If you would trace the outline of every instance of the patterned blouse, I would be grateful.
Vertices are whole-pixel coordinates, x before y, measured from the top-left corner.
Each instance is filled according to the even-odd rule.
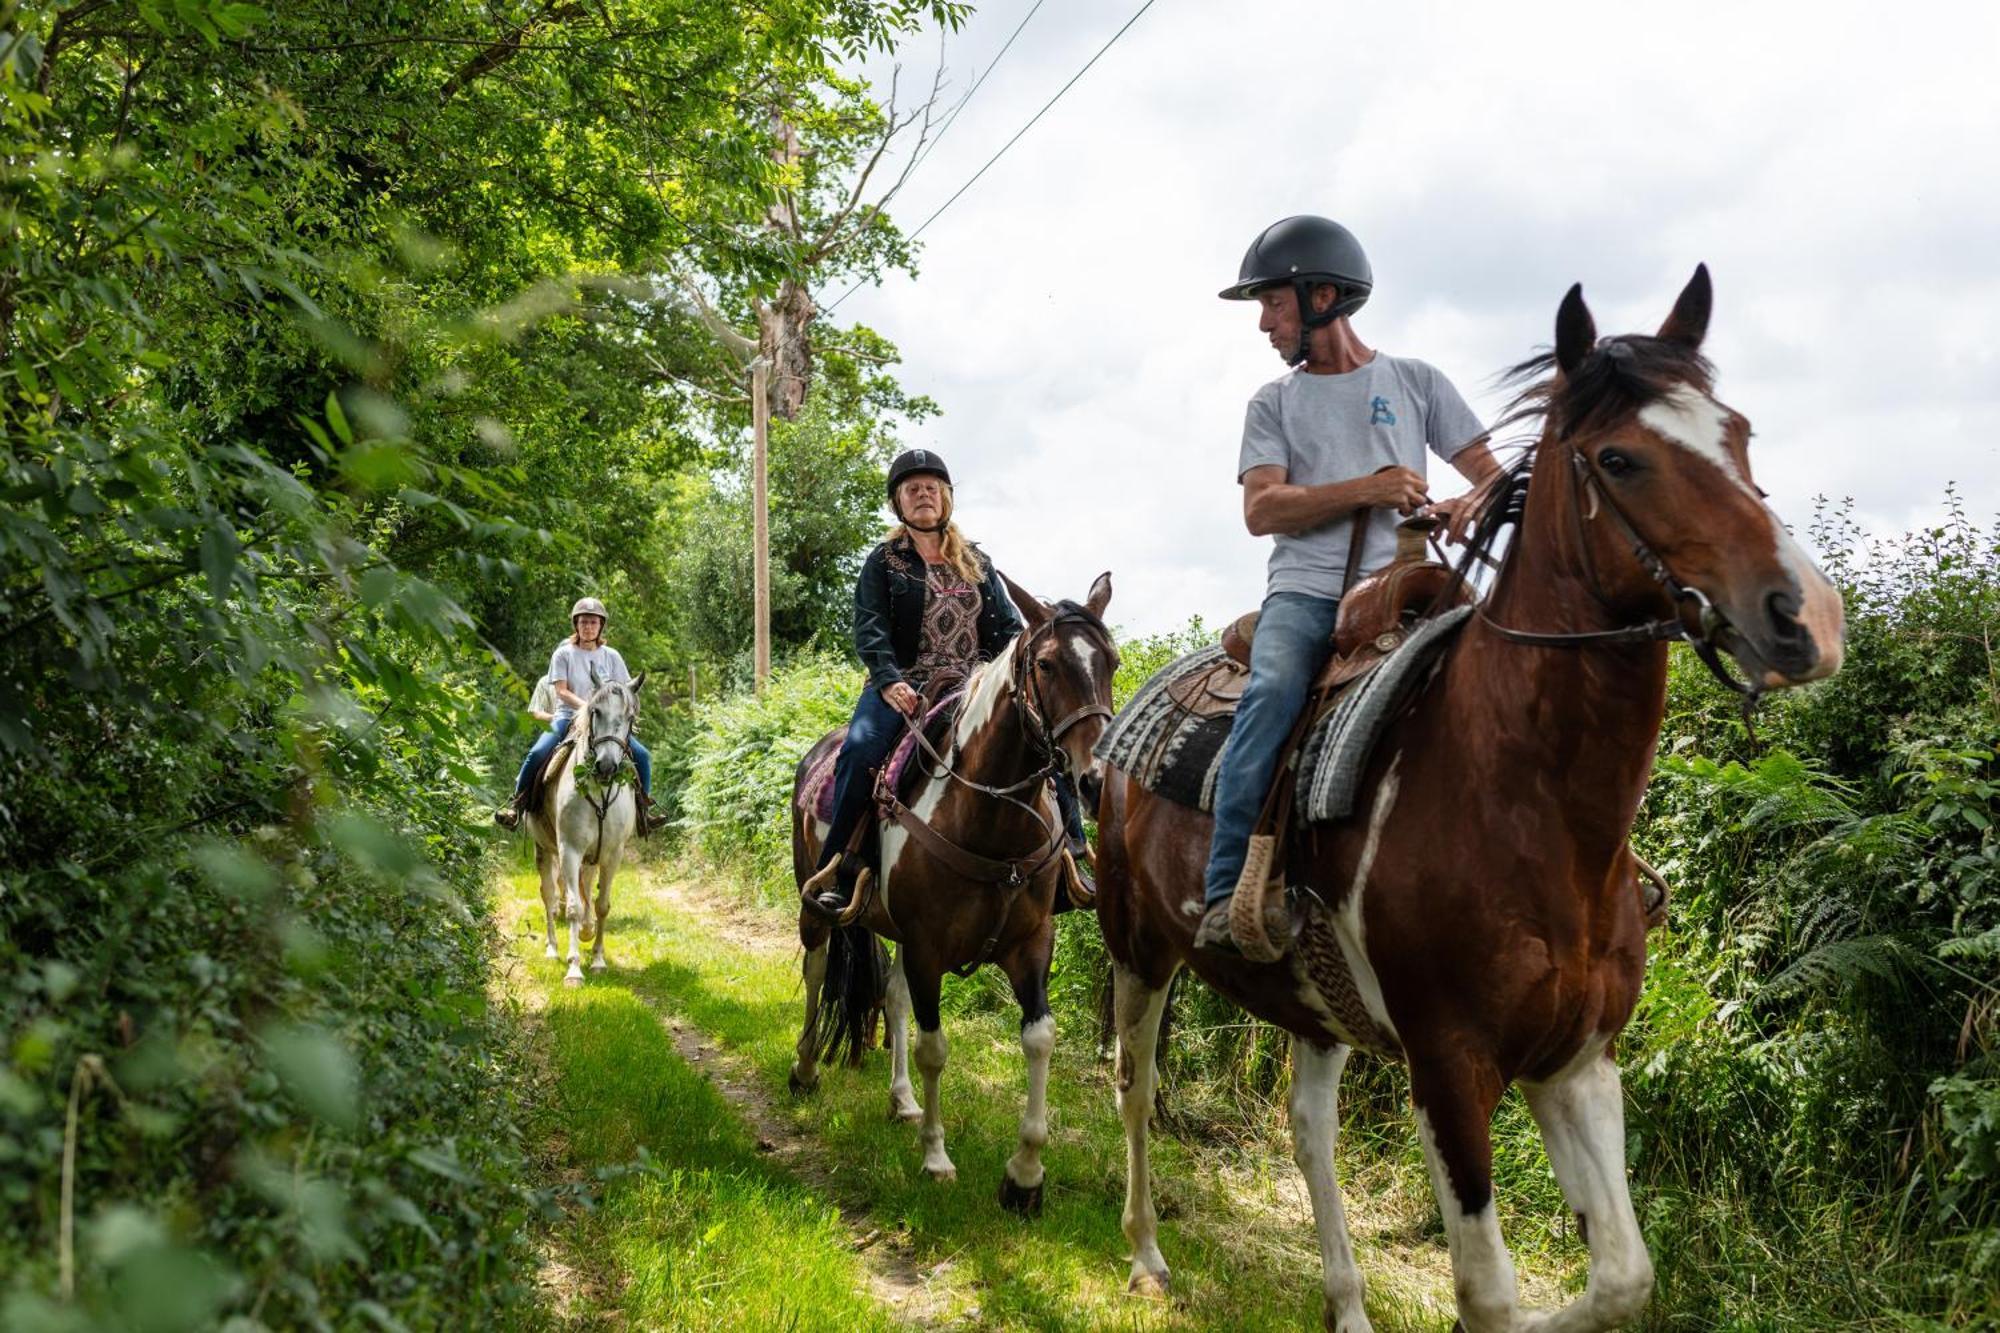
[[[968,675],[979,661],[978,621],[983,604],[979,586],[969,583],[950,565],[933,563],[926,566],[926,593],[917,661],[904,675],[911,685],[921,691],[933,678],[942,674]]]

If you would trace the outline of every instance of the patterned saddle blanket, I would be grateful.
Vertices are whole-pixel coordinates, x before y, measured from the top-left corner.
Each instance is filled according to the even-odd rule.
[[[1217,644],[1185,655],[1155,674],[1116,717],[1096,746],[1097,756],[1166,800],[1212,813],[1223,751],[1249,674]],[[1338,690],[1332,703],[1311,726],[1301,750],[1295,813],[1308,822],[1333,822],[1351,815],[1374,744],[1424,681],[1473,611],[1462,605],[1417,625],[1392,653]]]
[[[834,772],[847,729],[844,725],[835,732],[842,740],[826,751],[809,772],[799,791],[798,806],[803,812],[823,823],[831,821],[833,812]],[[916,732],[907,728],[884,765],[879,782],[887,784],[891,791],[901,792],[910,762],[918,749]],[[936,745],[938,731],[955,713],[964,693],[962,688],[943,695],[925,716],[923,728]]]

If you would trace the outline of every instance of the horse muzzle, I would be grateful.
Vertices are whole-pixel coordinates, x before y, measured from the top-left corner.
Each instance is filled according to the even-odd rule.
[[[1810,577],[1765,590],[1745,608],[1724,607],[1726,623],[1716,635],[1716,642],[1736,659],[1747,678],[1766,689],[1794,686],[1829,677],[1839,670],[1844,657],[1844,607],[1833,585],[1814,569]]]

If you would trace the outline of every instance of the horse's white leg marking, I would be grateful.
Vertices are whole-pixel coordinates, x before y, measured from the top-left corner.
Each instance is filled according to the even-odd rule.
[[[818,1077],[816,1066],[816,1031],[821,999],[821,989],[829,962],[829,944],[824,944],[807,952],[803,962],[803,986],[805,997],[804,1023],[795,1050],[795,1059],[790,1074],[791,1086],[798,1091],[808,1091],[817,1085]]]
[[[1148,1150],[1148,1127],[1153,1112],[1156,1084],[1155,1047],[1169,989],[1148,990],[1138,976],[1114,964],[1114,1014],[1117,1031],[1116,1087],[1118,1103],[1127,1141],[1127,1192],[1122,1218],[1123,1230],[1133,1250],[1127,1290],[1145,1294],[1164,1294],[1169,1282],[1169,1271],[1157,1243],[1158,1220],[1152,1198]]]
[[[597,891],[595,896],[593,942],[590,969],[595,972],[605,971],[608,965],[604,955],[604,931],[610,908],[612,882],[622,854],[622,847],[607,847],[599,867]]]
[[[1293,1075],[1290,1109],[1295,1161],[1304,1177],[1314,1214],[1323,1264],[1324,1326],[1336,1333],[1369,1333],[1371,1326],[1363,1307],[1363,1280],[1352,1249],[1335,1168],[1335,1151],[1338,1135],[1338,1084],[1351,1048],[1341,1044],[1325,1051],[1296,1036],[1292,1039]]]
[[[884,1019],[891,1056],[890,1119],[911,1122],[921,1119],[922,1111],[916,1100],[909,1072],[910,1023],[912,1006],[908,982],[904,970],[902,946],[898,945],[886,988]]]
[[[941,1026],[931,1031],[919,1029],[915,1045],[915,1060],[924,1081],[924,1104],[920,1138],[924,1151],[924,1169],[934,1180],[955,1181],[957,1171],[945,1151],[939,1088],[941,1074],[946,1064],[948,1045]]]
[[[564,980],[566,985],[581,985],[583,978],[580,963],[580,935],[583,909],[579,884],[581,868],[581,851],[565,843],[560,856],[559,879],[568,931],[567,971]]]
[[[1621,1084],[1617,1066],[1598,1049],[1591,1051],[1546,1083],[1522,1087],[1541,1130],[1554,1172],[1573,1211],[1579,1215],[1590,1252],[1590,1269],[1585,1294],[1550,1317],[1544,1327],[1569,1333],[1593,1333],[1636,1320],[1651,1294],[1653,1270],[1630,1199],[1626,1168]]]
[[[536,859],[542,900],[544,904],[546,937],[545,958],[553,960],[560,956],[556,938],[556,908],[558,892],[556,874],[558,861],[556,853],[538,844],[536,848]]]
[[[1042,1184],[1045,1172],[1040,1153],[1047,1141],[1046,1096],[1049,1068],[1055,1040],[1055,1023],[1052,1013],[1022,1027],[1020,1039],[1027,1070],[1027,1100],[1020,1126],[1017,1150],[1006,1164],[1006,1175],[1014,1184],[1032,1190]]]
[[[1476,1213],[1466,1213],[1458,1202],[1426,1111],[1418,1106],[1415,1118],[1445,1226],[1452,1263],[1459,1316],[1468,1333],[1501,1333],[1518,1327],[1516,1278],[1509,1253],[1500,1232],[1492,1199]]]
[[[1398,799],[1401,752],[1396,752],[1375,793],[1366,837],[1350,890],[1335,917],[1336,936],[1341,946],[1359,995],[1372,1019],[1385,1031],[1396,1037],[1379,983],[1367,953],[1362,909],[1366,885],[1389,817]]]

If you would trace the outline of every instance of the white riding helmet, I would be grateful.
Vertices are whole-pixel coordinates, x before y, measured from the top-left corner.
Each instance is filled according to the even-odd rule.
[[[598,598],[587,596],[577,600],[573,606],[570,616],[573,626],[576,619],[581,615],[590,614],[598,616],[608,625],[609,616],[604,604]]]

